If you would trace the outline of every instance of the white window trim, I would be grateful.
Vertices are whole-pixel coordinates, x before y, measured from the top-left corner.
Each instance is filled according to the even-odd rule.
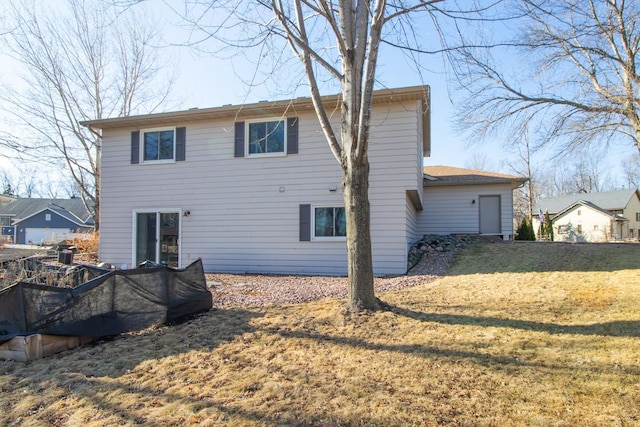
[[[287,117],[277,116],[279,117],[273,117],[257,119],[246,120],[245,123],[244,139],[245,149],[245,158],[252,158],[275,157],[283,157],[287,156]],[[255,123],[277,122],[283,122],[284,131],[283,136],[284,141],[283,152],[267,153],[250,153],[249,146],[249,139],[250,135],[249,128],[250,124]]]
[[[176,127],[160,127],[156,128],[140,129],[139,154],[139,164],[143,165],[175,163],[176,161]],[[156,132],[167,131],[169,130],[173,131],[173,152],[172,159],[149,160],[145,160],[144,157],[145,152],[144,149],[144,137],[145,133],[152,132]]]
[[[178,227],[178,268],[182,268],[182,228],[183,210],[180,208],[146,208],[144,209],[134,209],[132,212],[132,224],[131,247],[131,268],[136,268],[136,250],[137,228],[137,214],[142,213],[153,213],[158,214],[158,220],[159,218],[159,214],[164,213],[177,213],[179,222]],[[155,257],[159,259],[159,249],[157,245]]]
[[[315,231],[315,208],[339,208],[343,207],[342,205],[330,204],[321,204],[315,205],[311,204],[311,240],[320,242],[324,241],[329,242],[346,242],[346,236],[316,236]]]
[[[46,222],[50,222],[52,217],[50,213],[46,213],[48,214],[45,214],[45,220]]]

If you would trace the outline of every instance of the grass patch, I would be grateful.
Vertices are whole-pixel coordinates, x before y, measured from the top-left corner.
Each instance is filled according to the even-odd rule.
[[[447,276],[435,282],[382,295],[390,310],[345,319],[342,300],[328,299],[311,303],[255,309],[214,310],[184,324],[126,335],[32,363],[0,362],[0,410],[7,425],[207,425],[270,426],[301,425],[466,425],[470,426],[551,425],[640,425],[640,280],[638,272],[640,245],[545,245],[535,244],[479,244],[461,251]]]

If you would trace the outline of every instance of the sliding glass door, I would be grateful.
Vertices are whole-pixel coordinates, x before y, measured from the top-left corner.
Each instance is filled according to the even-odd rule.
[[[135,219],[136,229],[135,236],[136,240],[135,245],[135,263],[136,265],[147,260],[165,265],[171,267],[179,267],[179,212],[138,212]]]

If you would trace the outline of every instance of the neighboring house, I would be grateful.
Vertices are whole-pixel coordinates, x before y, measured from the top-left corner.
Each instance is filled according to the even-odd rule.
[[[269,102],[89,121],[81,124],[102,131],[100,259],[120,267],[130,267],[146,259],[171,265],[183,266],[201,257],[206,271],[317,274],[347,274],[347,260],[341,170],[324,137],[310,98],[299,98],[294,100]],[[369,152],[372,253],[374,272],[378,275],[406,273],[408,248],[423,235],[417,223],[423,204],[423,157],[429,154],[429,87],[376,90],[373,101]],[[339,96],[323,97],[330,112],[339,106]],[[340,129],[338,113],[333,115],[335,129]]]
[[[619,238],[622,234],[623,227],[628,221],[627,219],[618,214],[614,214],[595,205],[587,201],[579,200],[551,218],[554,230],[554,241],[591,242],[604,242]]]
[[[548,212],[554,227],[554,240],[602,242],[613,240],[638,240],[640,227],[640,192],[636,189],[591,193],[583,193],[553,198],[541,199],[536,208],[536,212]],[[538,230],[540,222],[538,217],[534,217],[533,229]]]
[[[2,225],[2,235],[10,237],[14,243],[23,244],[31,244],[54,243],[61,240],[71,233],[90,231],[93,227],[94,223],[90,213],[86,209],[81,199],[61,199],[19,198],[0,209],[0,221]]]
[[[424,170],[424,194],[423,201],[425,208],[419,219],[419,227],[425,234],[474,234],[497,235],[506,240],[513,236],[513,190],[527,182],[526,178],[517,176],[445,166],[426,166]]]

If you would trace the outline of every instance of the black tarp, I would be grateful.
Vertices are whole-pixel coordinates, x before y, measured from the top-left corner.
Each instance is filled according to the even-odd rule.
[[[56,335],[97,337],[114,335],[180,320],[188,315],[208,310],[212,307],[212,295],[207,289],[201,260],[197,260],[185,268],[177,269],[162,266],[112,271],[84,283],[74,288],[63,288],[32,283],[21,282],[0,291],[0,344],[16,336],[36,333]]]

